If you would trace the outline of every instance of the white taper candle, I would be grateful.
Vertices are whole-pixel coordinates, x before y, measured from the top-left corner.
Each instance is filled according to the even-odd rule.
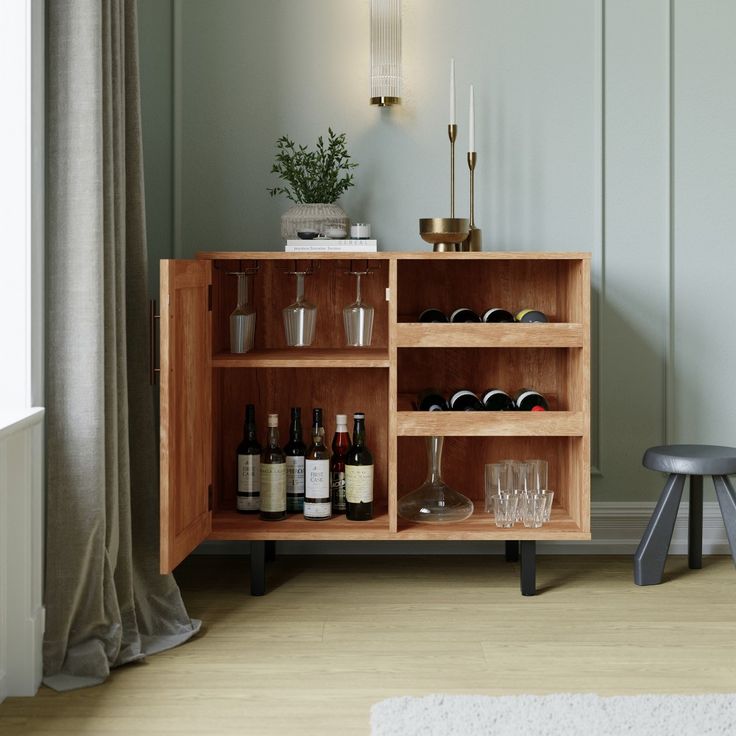
[[[454,58],[451,58],[450,73],[450,118],[449,122],[451,125],[456,123],[455,100],[455,62]]]
[[[469,152],[475,152],[474,126],[474,88],[472,84],[470,86],[469,109]]]

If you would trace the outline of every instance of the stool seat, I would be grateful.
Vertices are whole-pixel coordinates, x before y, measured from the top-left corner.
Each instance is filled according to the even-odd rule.
[[[736,474],[736,448],[720,446],[704,445],[666,445],[647,449],[643,458],[643,465],[647,468],[672,474],[691,475],[706,475],[719,476]]]

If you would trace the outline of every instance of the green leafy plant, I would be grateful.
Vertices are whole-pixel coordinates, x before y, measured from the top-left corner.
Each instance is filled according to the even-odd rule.
[[[272,197],[282,194],[295,203],[333,203],[354,184],[351,170],[357,167],[358,163],[352,163],[345,143],[346,137],[345,133],[337,135],[329,127],[327,143],[321,135],[317,140],[316,150],[313,151],[302,145],[297,146],[289,137],[283,136],[276,141],[277,154],[271,172],[278,175],[285,184],[267,189]]]

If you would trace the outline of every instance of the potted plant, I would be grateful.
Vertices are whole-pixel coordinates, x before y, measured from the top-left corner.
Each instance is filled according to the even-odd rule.
[[[283,136],[276,141],[277,154],[271,172],[278,175],[283,184],[268,189],[271,197],[282,194],[295,203],[281,218],[281,234],[284,239],[298,238],[297,232],[322,232],[327,227],[335,237],[347,237],[350,227],[350,221],[346,213],[336,202],[342,194],[354,185],[352,170],[359,164],[351,162],[345,141],[345,133],[336,135],[330,127],[326,143],[322,136],[318,137],[315,151],[301,145],[297,146],[288,136]]]

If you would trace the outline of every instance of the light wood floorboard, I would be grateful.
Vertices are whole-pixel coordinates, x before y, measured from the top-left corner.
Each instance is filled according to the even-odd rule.
[[[505,694],[509,693],[592,692],[603,694],[736,692],[736,573],[729,557],[709,557],[700,571],[688,571],[686,557],[669,559],[665,585],[642,588],[634,586],[631,558],[574,556],[539,558],[537,597],[520,597],[517,564],[508,564],[498,557],[429,557],[280,558],[269,566],[269,593],[261,598],[249,597],[247,559],[202,557],[188,559],[176,573],[191,615],[205,620],[204,633],[179,648],[120,669],[102,686],[60,695],[43,687],[36,698],[9,698],[0,708],[0,733],[9,736],[84,734],[157,734],[348,736],[367,735],[370,704],[389,696],[436,693]]]

